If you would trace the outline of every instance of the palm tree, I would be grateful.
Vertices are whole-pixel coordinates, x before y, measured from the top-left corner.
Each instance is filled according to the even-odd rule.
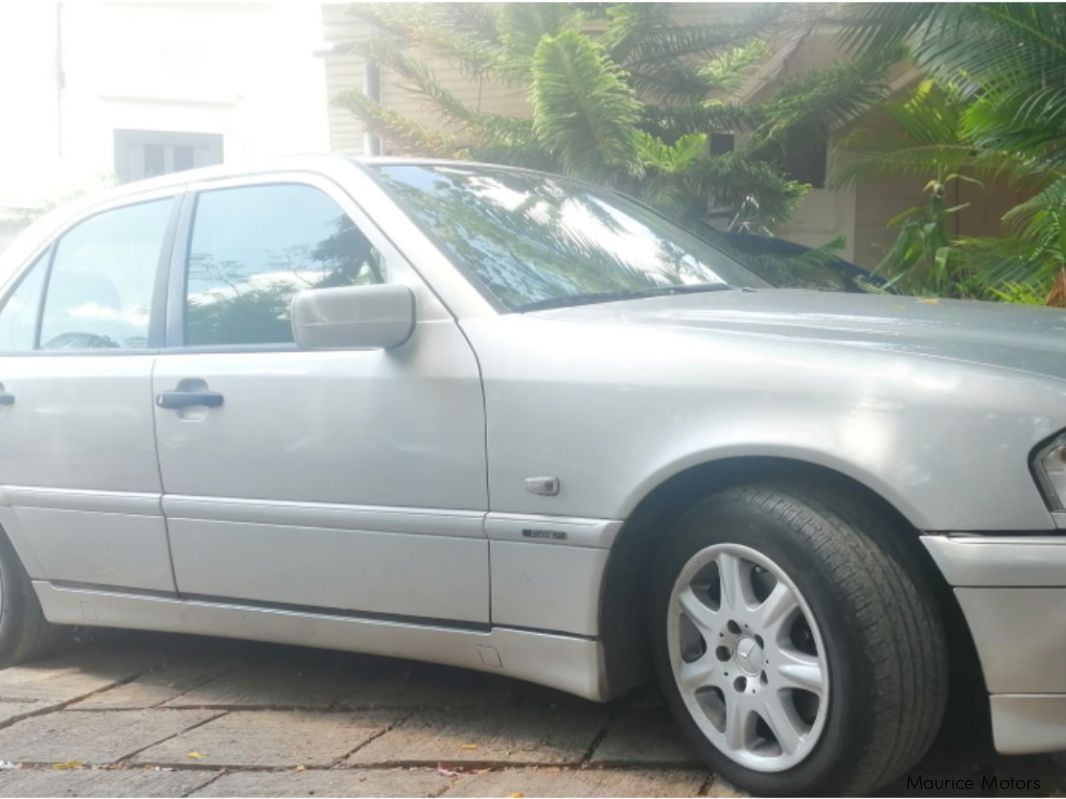
[[[809,187],[788,177],[783,156],[792,142],[850,120],[886,95],[881,78],[892,57],[884,50],[789,83],[762,104],[739,104],[730,95],[768,54],[767,38],[780,28],[815,24],[779,7],[765,7],[732,23],[675,24],[673,6],[661,3],[567,4],[526,3],[491,5],[450,3],[433,5],[353,6],[350,12],[373,24],[376,34],[350,47],[401,77],[406,86],[437,108],[447,125],[431,129],[378,104],[355,88],[336,99],[400,152],[474,158],[548,169],[622,189],[682,219],[704,219],[710,206],[722,210],[736,224],[764,232],[784,220]],[[529,117],[489,114],[469,107],[441,85],[431,69],[410,55],[410,44],[459,66],[464,74],[526,89],[531,112]],[[708,144],[711,132],[737,133],[734,151],[711,157]]]
[[[848,14],[845,37],[855,52],[868,54],[905,44],[916,62],[936,83],[922,83],[911,100],[886,108],[903,133],[894,137],[861,130],[845,145],[856,150],[857,159],[841,177],[845,180],[866,174],[922,174],[939,183],[965,175],[975,178],[1006,174],[1030,187],[1033,195],[1004,216],[1006,237],[956,240],[940,250],[941,261],[953,260],[951,293],[1026,301],[1045,296],[1060,298],[1066,285],[1066,86],[1066,9],[1060,4],[1005,3],[927,4],[898,3],[854,6]],[[923,282],[913,262],[895,263],[896,273],[934,289],[934,270],[925,270],[931,280]]]

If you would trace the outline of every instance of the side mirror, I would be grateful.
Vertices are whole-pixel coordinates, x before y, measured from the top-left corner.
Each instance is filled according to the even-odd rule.
[[[381,284],[305,290],[297,294],[292,301],[291,316],[294,339],[299,347],[310,349],[368,348],[391,348],[401,345],[411,336],[415,322],[415,304],[413,291],[407,286],[395,284]]]

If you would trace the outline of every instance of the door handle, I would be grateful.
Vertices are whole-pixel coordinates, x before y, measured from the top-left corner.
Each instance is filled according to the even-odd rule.
[[[179,409],[189,407],[205,407],[214,408],[223,405],[223,395],[217,392],[209,391],[184,391],[177,390],[161,392],[156,397],[156,403],[159,407],[169,409]]]
[[[0,390],[0,406],[12,406],[15,402],[15,395]]]

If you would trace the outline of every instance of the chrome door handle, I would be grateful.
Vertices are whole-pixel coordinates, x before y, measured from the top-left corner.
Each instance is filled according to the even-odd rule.
[[[160,392],[156,397],[156,403],[159,407],[169,409],[179,409],[189,407],[205,407],[212,408],[221,406],[223,402],[223,395],[217,392],[209,391],[175,391]]]

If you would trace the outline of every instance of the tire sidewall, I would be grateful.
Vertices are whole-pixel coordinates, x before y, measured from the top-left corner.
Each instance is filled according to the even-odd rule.
[[[741,784],[757,794],[831,793],[845,788],[848,776],[840,765],[858,761],[869,735],[868,710],[873,689],[865,648],[851,611],[830,579],[822,557],[804,541],[801,526],[789,524],[770,514],[754,513],[751,505],[738,502],[732,491],[702,501],[682,517],[673,530],[674,534],[661,548],[653,577],[651,634],[655,667],[669,707],[696,751],[726,779]],[[819,627],[828,665],[830,688],[827,716],[822,736],[811,753],[801,764],[780,772],[759,772],[739,765],[711,744],[692,719],[674,680],[666,639],[670,596],[674,583],[684,564],[698,551],[721,542],[747,546],[767,556],[785,571],[805,599]]]
[[[0,589],[3,593],[3,601],[0,607],[0,669],[17,661],[24,647],[24,637],[29,597],[27,592],[32,592],[32,588],[14,549],[4,534],[0,531]]]

